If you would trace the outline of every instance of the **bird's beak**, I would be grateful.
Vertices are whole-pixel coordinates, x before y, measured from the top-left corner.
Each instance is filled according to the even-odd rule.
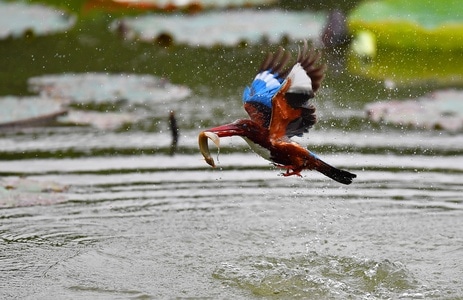
[[[210,166],[215,167],[215,163],[210,153],[208,143],[208,139],[211,139],[216,146],[220,149],[220,137],[227,137],[235,135],[240,135],[242,130],[234,124],[226,124],[228,125],[223,125],[216,127],[200,132],[198,138],[199,148],[201,153],[205,159],[205,160]]]

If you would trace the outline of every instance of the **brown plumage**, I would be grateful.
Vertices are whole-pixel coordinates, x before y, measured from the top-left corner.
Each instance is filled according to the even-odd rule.
[[[316,109],[310,101],[318,90],[324,77],[326,68],[323,64],[318,64],[321,54],[310,48],[305,40],[302,50],[300,48],[295,64],[288,69],[287,65],[291,58],[291,54],[280,47],[275,54],[268,54],[261,65],[259,71],[250,87],[246,88],[243,97],[244,107],[251,119],[241,119],[229,124],[219,126],[201,132],[199,137],[200,149],[206,160],[211,166],[215,166],[207,145],[207,138],[212,139],[218,146],[220,137],[225,137],[238,135],[244,138],[256,153],[273,162],[276,166],[286,169],[284,176],[299,175],[302,170],[316,170],[337,181],[344,184],[350,184],[356,175],[346,171],[338,169],[326,163],[310,151],[290,139],[294,136],[299,136],[307,132],[317,121],[315,113]]]

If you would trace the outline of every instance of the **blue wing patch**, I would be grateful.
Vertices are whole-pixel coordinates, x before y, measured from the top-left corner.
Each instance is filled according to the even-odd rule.
[[[280,89],[283,79],[278,76],[278,74],[274,74],[267,70],[266,71],[260,72],[255,78],[250,87],[245,87],[243,94],[243,103],[254,101],[263,104],[271,109],[271,101],[276,92]]]

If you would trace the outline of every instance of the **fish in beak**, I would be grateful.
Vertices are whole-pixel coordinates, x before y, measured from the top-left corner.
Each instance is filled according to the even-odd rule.
[[[220,150],[220,137],[228,137],[236,135],[240,135],[244,132],[240,127],[233,123],[229,124],[223,125],[216,127],[200,132],[198,137],[199,149],[205,160],[211,167],[216,167],[215,163],[210,153],[208,142],[209,138]]]
[[[210,153],[208,142],[208,139],[211,139],[218,149],[220,149],[220,139],[218,135],[212,132],[206,131],[201,131],[198,137],[198,140],[200,151],[203,156],[205,160],[211,167],[215,167],[215,163]]]

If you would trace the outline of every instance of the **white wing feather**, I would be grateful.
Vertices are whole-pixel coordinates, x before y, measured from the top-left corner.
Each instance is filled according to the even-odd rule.
[[[306,72],[302,67],[300,63],[296,63],[291,70],[287,77],[287,79],[291,79],[291,85],[288,90],[287,92],[291,93],[312,94],[313,92],[312,86],[312,82],[310,78],[306,73]]]

